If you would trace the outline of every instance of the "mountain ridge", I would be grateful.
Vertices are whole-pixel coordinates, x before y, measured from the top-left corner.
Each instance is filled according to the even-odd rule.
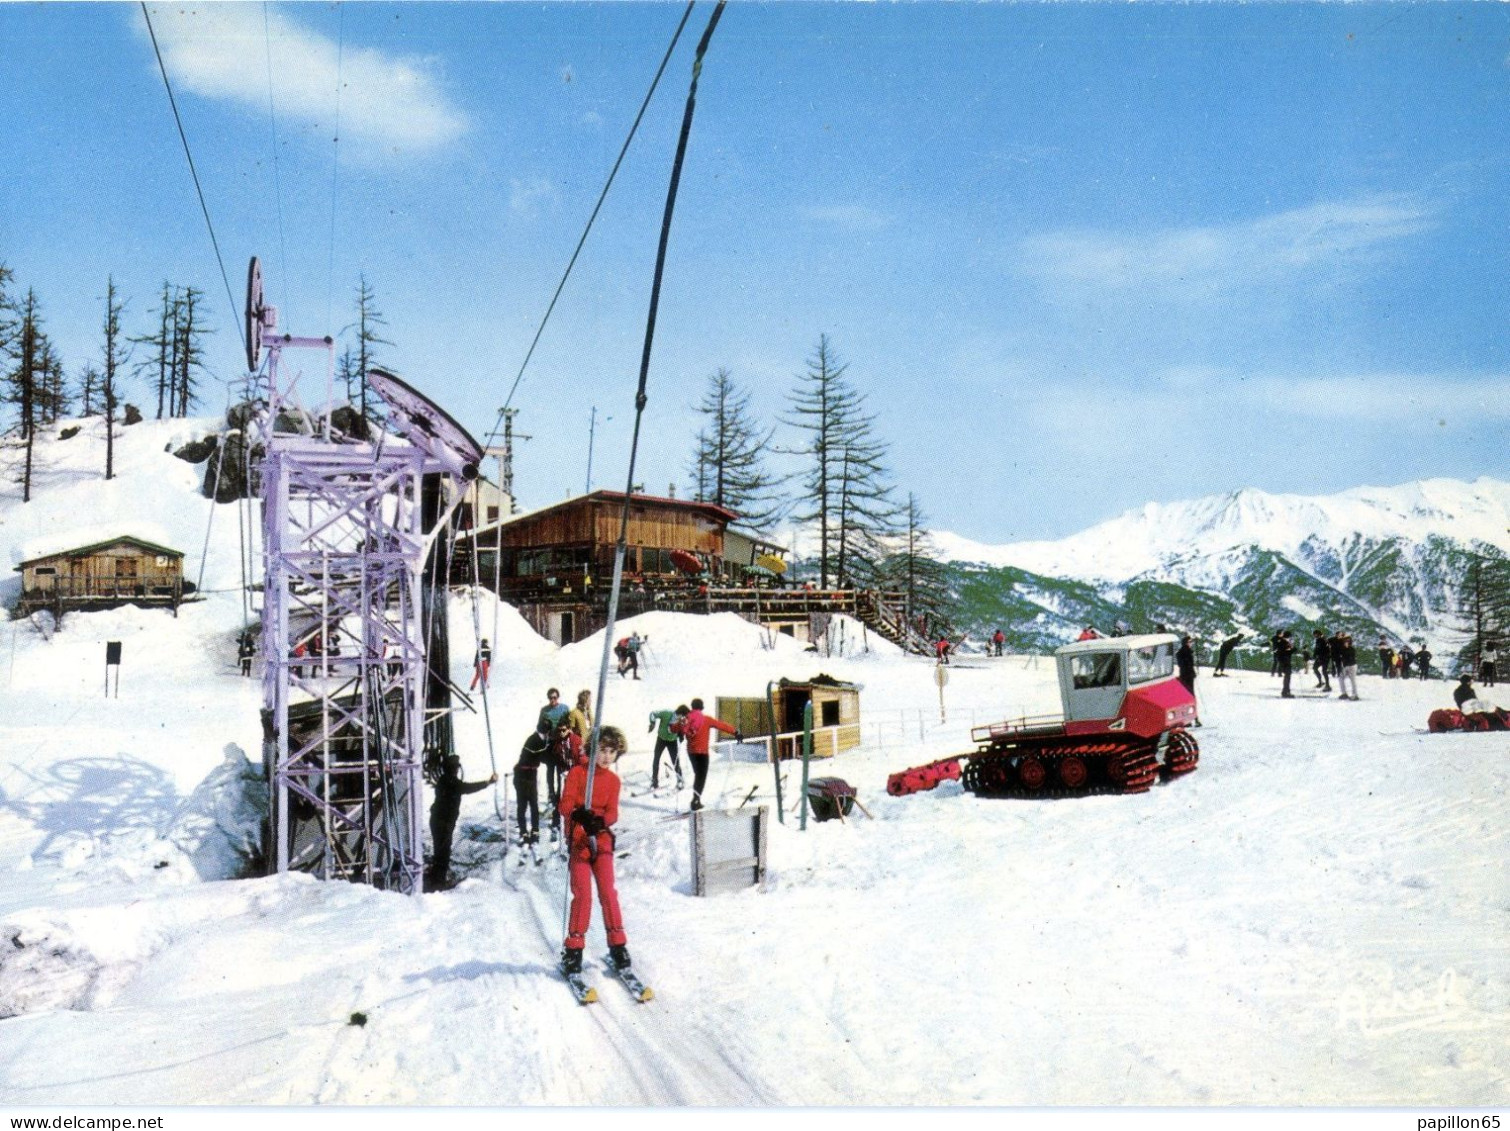
[[[1020,619],[1016,629],[1000,624],[1016,646],[1049,647],[1070,638],[1088,623],[1109,629],[1108,617],[1144,629],[1160,622],[1213,639],[1240,629],[1264,638],[1275,629],[1345,628],[1359,640],[1423,641],[1441,656],[1462,645],[1456,618],[1463,581],[1475,556],[1498,560],[1510,556],[1510,483],[1482,475],[1472,482],[1437,478],[1384,487],[1363,486],[1327,496],[1278,495],[1246,487],[1228,493],[1169,503],[1152,502],[1060,540],[987,545],[942,532],[933,535],[939,559],[948,563],[965,626],[973,633],[993,632],[997,616],[1014,607]],[[993,600],[987,595],[992,586],[1011,586],[1014,601]]]

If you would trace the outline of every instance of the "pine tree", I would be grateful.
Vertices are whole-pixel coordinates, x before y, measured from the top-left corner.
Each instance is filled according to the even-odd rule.
[[[40,340],[35,394],[37,422],[39,427],[51,426],[68,414],[72,402],[64,367],[51,340],[44,335]]]
[[[102,398],[106,429],[106,454],[105,479],[113,479],[113,445],[118,377],[127,359],[122,353],[120,318],[124,305],[118,298],[111,276],[107,282],[107,300],[103,331],[104,338],[103,359],[104,368],[100,376],[100,393]]]
[[[907,622],[927,635],[948,634],[953,628],[954,602],[948,587],[947,572],[939,560],[937,550],[926,527],[927,517],[914,495],[909,493],[903,513],[903,530],[894,543],[892,553],[885,559],[880,575],[884,587],[904,595]]]
[[[1460,627],[1457,634],[1463,642],[1456,657],[1456,668],[1477,677],[1486,642],[1502,648],[1510,638],[1510,561],[1495,548],[1487,546],[1473,552],[1460,594],[1458,613]]]
[[[162,286],[159,306],[155,312],[158,322],[156,332],[131,339],[132,343],[149,347],[150,352],[138,366],[138,370],[146,379],[149,389],[155,388],[157,400],[157,419],[163,419],[165,412],[171,413],[170,395],[177,366],[177,337],[175,331],[179,321],[177,310],[178,300],[170,283],[165,281]]]
[[[176,346],[173,357],[174,373],[170,394],[171,414],[177,417],[187,417],[198,404],[199,375],[204,369],[203,359],[204,355],[203,338],[211,332],[205,324],[208,311],[203,309],[204,293],[190,286],[185,288],[175,304],[174,339]]]
[[[42,326],[39,304],[34,291],[29,288],[18,309],[18,322],[12,354],[17,361],[7,376],[7,399],[18,406],[17,432],[25,449],[19,479],[23,489],[23,502],[30,502],[34,472],[34,448],[38,423],[38,397],[41,363],[49,348]]]
[[[824,333],[792,393],[792,415],[784,421],[799,432],[803,442],[791,453],[806,459],[808,465],[800,480],[804,494],[793,517],[797,522],[816,523],[819,539],[818,563],[821,586],[827,588],[832,577],[840,587],[870,583],[883,541],[897,530],[896,508],[891,498],[886,465],[886,445],[874,433],[874,417],[866,412],[864,398],[846,378],[847,364],[838,359]]]
[[[84,364],[79,376],[79,408],[81,416],[88,417],[95,414],[100,391],[101,372],[91,361]]]
[[[700,430],[690,471],[694,495],[698,501],[710,502],[740,514],[743,524],[757,531],[765,531],[781,517],[782,503],[775,493],[779,481],[765,470],[764,457],[774,435],[774,428],[764,431],[752,420],[749,394],[734,381],[728,369],[720,369],[708,378],[707,392],[696,410],[706,418],[706,426]]]

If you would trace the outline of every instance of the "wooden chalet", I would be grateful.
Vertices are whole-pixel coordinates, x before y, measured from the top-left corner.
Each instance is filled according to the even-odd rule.
[[[58,611],[104,607],[127,603],[166,606],[176,610],[183,598],[183,552],[128,535],[36,557],[15,567],[22,575],[22,592],[19,609],[23,613],[44,608]]]
[[[769,630],[816,641],[834,614],[851,614],[894,643],[922,650],[905,623],[900,595],[868,591],[800,589],[783,580],[785,550],[751,533],[729,530],[738,515],[713,503],[638,495],[631,499],[619,609],[620,619],[652,611],[702,613],[733,612]],[[625,495],[621,492],[602,490],[458,534],[451,574],[453,584],[470,585],[474,576],[520,612],[539,634],[562,646],[584,638],[604,627]]]

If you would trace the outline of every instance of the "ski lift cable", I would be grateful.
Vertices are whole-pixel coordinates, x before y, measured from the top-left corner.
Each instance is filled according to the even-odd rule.
[[[229,304],[228,309],[234,311],[237,307],[231,288],[223,259],[187,137],[175,100],[165,64],[145,0],[140,0],[140,5],[154,50],[172,112],[183,147],[227,295]],[[233,319],[244,351],[246,344],[244,331],[239,319]]]
[[[621,590],[631,504],[634,493],[638,446],[644,411],[647,404],[648,373],[671,224],[694,112],[697,88],[705,55],[727,0],[718,0],[696,50],[690,84],[666,198],[653,277],[635,404],[635,414],[628,465],[628,474],[620,518],[598,681],[597,708],[587,746],[586,784],[584,806],[591,809],[596,764],[596,756],[606,704],[606,678]],[[563,906],[563,938],[566,932],[570,906],[570,884]],[[570,853],[570,829],[565,832]]]
[[[499,422],[510,405],[557,302],[591,231],[630,146],[694,7],[695,0],[689,0],[684,12],[620,150],[613,166],[542,319],[498,417]],[[499,425],[496,421],[491,436],[497,435]]]

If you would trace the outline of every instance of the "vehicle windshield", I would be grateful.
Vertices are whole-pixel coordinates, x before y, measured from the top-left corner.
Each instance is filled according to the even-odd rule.
[[[1172,642],[1129,651],[1128,656],[1128,676],[1130,684],[1137,684],[1170,676],[1174,669],[1174,659]]]
[[[1071,663],[1072,682],[1075,689],[1079,690],[1111,686],[1121,686],[1121,657],[1119,653],[1093,653],[1074,656]]]

